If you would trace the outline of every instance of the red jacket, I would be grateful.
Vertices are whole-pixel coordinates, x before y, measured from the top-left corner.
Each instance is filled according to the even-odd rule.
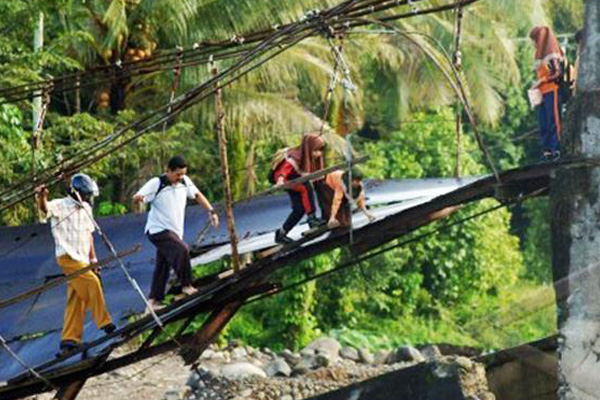
[[[285,183],[296,178],[301,177],[295,166],[289,160],[285,159],[276,167],[273,173],[273,178],[276,184],[280,177],[283,177]]]

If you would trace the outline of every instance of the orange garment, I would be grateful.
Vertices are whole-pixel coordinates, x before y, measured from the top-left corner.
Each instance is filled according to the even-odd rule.
[[[331,173],[327,175],[326,180],[326,184],[334,191],[334,195],[331,207],[331,216],[336,216],[338,212],[342,202],[345,196],[349,198],[349,193],[343,180],[344,171],[340,170]],[[365,207],[365,195],[364,189],[356,200],[357,204],[361,209]]]
[[[558,80],[561,75],[561,70],[560,61],[556,58],[552,58],[550,61],[541,63],[540,64],[537,69],[537,74],[538,80],[542,81],[539,87],[539,89],[543,95],[559,89]]]
[[[101,284],[97,275],[93,271],[89,271],[67,282],[67,304],[64,315],[64,319],[62,335],[62,341],[72,341],[77,343],[81,343],[86,313],[87,309],[91,310],[93,320],[98,328],[103,328],[112,322],[112,319],[106,308],[105,300]],[[63,255],[57,258],[57,262],[66,276],[88,266],[88,264],[73,259],[67,255]]]

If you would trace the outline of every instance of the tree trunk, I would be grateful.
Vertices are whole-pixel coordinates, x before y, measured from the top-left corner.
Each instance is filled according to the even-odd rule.
[[[559,339],[559,399],[596,399],[600,390],[600,167],[597,161],[600,157],[600,39],[600,0],[589,0],[587,4],[584,48],[582,54],[577,96],[571,105],[562,147],[568,158],[575,157],[595,160],[583,168],[562,168],[552,184],[551,194],[553,261],[553,272],[557,294]],[[559,294],[559,287],[566,292]]]

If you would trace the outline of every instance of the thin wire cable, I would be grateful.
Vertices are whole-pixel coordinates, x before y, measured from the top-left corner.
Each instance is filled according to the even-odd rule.
[[[164,68],[156,68],[165,64],[174,63],[179,53],[183,55],[186,61],[199,57],[204,57],[199,63],[207,63],[211,55],[214,60],[228,58],[241,52],[244,47],[262,40],[271,34],[290,25],[289,24],[282,27],[274,27],[270,29],[244,35],[239,37],[235,36],[227,41],[213,42],[207,41],[194,44],[191,48],[180,52],[177,48],[165,51],[146,60],[134,61],[126,61],[118,60],[113,63],[94,67],[87,71],[68,74],[50,80],[46,80],[0,89],[0,96],[7,95],[15,96],[20,90],[30,94],[39,90],[45,83],[50,82],[58,86],[65,82],[70,84],[78,78],[83,79],[88,86],[90,81],[97,85],[115,80],[114,71],[121,71],[120,77],[128,78],[137,73],[138,75],[156,72],[159,69],[163,70],[172,68],[172,64]],[[370,11],[375,12],[375,8],[371,9],[368,4],[363,4],[359,1],[349,2],[354,4],[347,12],[351,15],[363,15],[356,12],[369,8]],[[396,7],[408,4],[408,1],[385,1],[377,0],[369,3],[391,6]],[[59,91],[76,89],[76,85],[63,86]],[[93,76],[100,74],[107,76],[99,80],[93,81]],[[218,52],[224,52],[223,57]],[[237,49],[242,46],[242,50]]]
[[[189,92],[183,96],[182,101],[177,104],[174,115],[168,115],[165,117],[167,120],[192,105],[208,96],[208,94],[200,95],[198,91],[202,92],[206,88],[206,84],[205,84]],[[157,113],[148,117],[143,118],[128,126],[121,130],[116,134],[99,143],[97,147],[101,148],[112,142],[124,132],[129,129],[134,129],[149,119]],[[109,153],[105,152],[98,157],[70,165],[71,170],[76,170],[95,162],[104,157]],[[312,30],[307,33],[300,36],[300,39],[293,40],[288,46],[289,47],[303,39],[316,33],[315,28],[318,21],[310,20],[312,24]],[[260,62],[255,66],[250,68],[246,71],[239,74],[225,84],[228,85],[267,61],[268,59]],[[147,127],[137,134],[132,138],[117,146],[114,150],[118,149],[134,140],[149,130]],[[295,30],[296,33],[305,31],[306,28],[304,20],[301,24],[292,25],[289,31]],[[233,67],[222,74],[230,74],[242,67],[247,58],[242,60]],[[4,209],[17,203],[30,196],[28,193],[24,198],[19,198],[16,200],[8,203],[8,205],[0,206],[0,210]],[[339,15],[335,15],[337,23],[343,24],[347,25],[351,21],[340,21]],[[289,35],[289,32],[285,32],[285,30],[281,30],[274,36],[281,36],[282,33]],[[373,23],[370,21],[354,21],[362,25],[366,24]],[[262,49],[259,48],[265,44],[264,41],[258,48],[251,51],[248,53],[252,53]],[[209,86],[213,84],[212,79],[207,82]],[[60,172],[57,172],[53,175],[58,175],[61,179]],[[280,53],[280,51],[270,57],[272,58]],[[470,0],[464,3],[477,1],[475,0]],[[348,2],[344,4],[347,8],[349,3]],[[217,78],[221,79],[224,76],[220,76]],[[339,12],[341,6],[337,8]],[[97,149],[92,148],[92,152]],[[159,111],[165,111],[160,108]],[[432,12],[432,10],[428,10],[427,11]],[[439,6],[437,9],[441,9]]]
[[[250,304],[263,299],[297,287],[332,274],[355,266],[363,262],[396,249],[421,240],[427,237],[431,236],[455,226],[463,224],[469,221],[508,206],[508,202],[485,210],[455,222],[447,224],[432,231],[417,236],[394,245],[389,246],[369,254],[362,257],[358,257],[349,262],[341,264],[337,267],[321,273],[317,274],[305,279],[249,300],[244,304]]]
[[[104,243],[117,262],[123,272],[131,285],[138,294],[144,303],[147,309],[159,327],[163,330],[164,325],[149,303],[139,285],[126,268],[113,245],[88,209],[85,207],[78,191],[73,190],[77,197],[76,201],[78,204],[84,211],[98,232]]]
[[[0,343],[4,349],[8,352],[10,356],[14,359],[24,368],[28,370],[28,372],[41,381],[49,387],[55,390],[59,390],[59,388],[39,373],[33,368],[27,365],[10,347],[3,336],[0,334]]]

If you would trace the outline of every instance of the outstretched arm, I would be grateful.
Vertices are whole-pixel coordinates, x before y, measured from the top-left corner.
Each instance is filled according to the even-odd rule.
[[[48,214],[48,189],[44,186],[43,185],[36,188],[35,191],[37,194],[37,199],[38,207],[45,215]]]
[[[364,193],[364,191],[357,200],[357,204],[361,210],[369,220],[369,222],[373,222],[375,220],[375,216],[367,209],[366,205],[366,201]]]
[[[209,216],[211,224],[214,227],[218,227],[219,223],[219,219],[211,204],[208,200],[202,193],[203,192],[198,191],[195,196],[195,198],[196,202],[209,211]]]

